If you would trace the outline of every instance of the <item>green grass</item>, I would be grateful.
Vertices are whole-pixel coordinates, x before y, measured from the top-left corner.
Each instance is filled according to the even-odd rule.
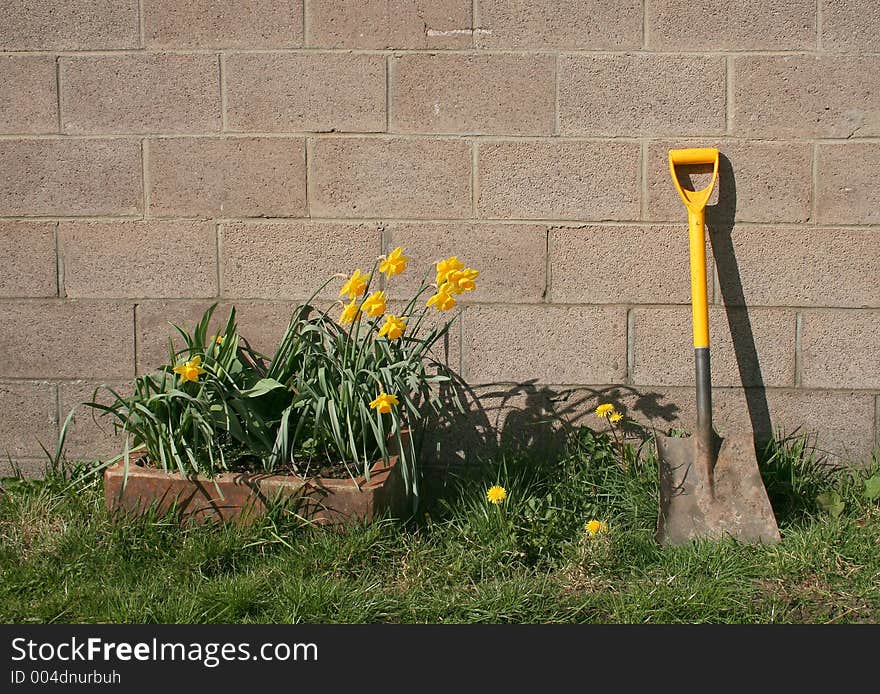
[[[379,623],[877,623],[880,619],[880,505],[875,495],[879,462],[846,471],[818,463],[802,438],[783,439],[769,448],[760,466],[784,537],[780,545],[747,547],[730,540],[663,549],[652,540],[657,510],[657,465],[649,446],[627,448],[622,460],[611,440],[584,427],[571,440],[566,454],[555,458],[473,460],[461,474],[431,488],[428,505],[409,523],[385,520],[339,532],[304,526],[282,509],[250,528],[215,526],[180,528],[170,517],[111,522],[104,509],[100,480],[70,486],[69,475],[51,475],[45,480],[4,479],[0,496],[0,621],[7,623]],[[496,482],[507,488],[508,497],[499,507],[486,503],[485,490]],[[609,532],[590,538],[583,529],[591,517],[608,522]]]

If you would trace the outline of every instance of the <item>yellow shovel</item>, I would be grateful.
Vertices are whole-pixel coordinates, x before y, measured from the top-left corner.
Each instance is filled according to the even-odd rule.
[[[697,423],[694,435],[678,438],[657,435],[659,464],[660,498],[656,538],[661,545],[678,545],[700,538],[720,539],[727,536],[746,542],[777,542],[781,537],[755,457],[753,436],[749,433],[722,438],[714,431],[712,413],[705,247],[705,207],[717,181],[720,152],[713,148],[669,150],[669,163],[672,180],[688,211],[693,335],[695,355]],[[710,184],[698,192],[681,187],[675,166],[711,165],[713,169]]]

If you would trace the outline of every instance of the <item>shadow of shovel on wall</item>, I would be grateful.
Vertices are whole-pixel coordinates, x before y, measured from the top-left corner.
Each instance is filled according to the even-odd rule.
[[[697,539],[720,539],[731,537],[743,542],[773,543],[780,540],[779,530],[757,463],[753,436],[747,433],[721,438],[713,428],[709,347],[708,308],[705,254],[705,207],[718,178],[719,152],[713,148],[669,150],[669,165],[673,182],[688,211],[692,306],[695,358],[697,421],[693,436],[678,438],[657,435],[660,499],[657,528],[655,539],[663,546],[685,544]],[[711,183],[701,190],[692,190],[682,185],[676,167],[703,166],[712,165]]]

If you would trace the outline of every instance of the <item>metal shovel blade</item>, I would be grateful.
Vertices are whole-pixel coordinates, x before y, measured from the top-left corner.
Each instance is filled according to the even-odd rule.
[[[657,435],[660,497],[658,520],[655,538],[659,544],[666,546],[686,544],[696,539],[720,539],[731,537],[743,543],[774,543],[781,539],[776,520],[755,458],[753,437],[747,434],[722,438],[715,436],[711,446],[707,446],[697,435],[681,439]]]

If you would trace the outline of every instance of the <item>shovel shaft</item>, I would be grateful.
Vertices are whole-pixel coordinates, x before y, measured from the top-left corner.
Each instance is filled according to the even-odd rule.
[[[711,376],[709,347],[708,309],[705,251],[705,209],[688,209],[692,307],[693,339],[695,354],[697,421],[698,434],[708,443],[712,430]]]

